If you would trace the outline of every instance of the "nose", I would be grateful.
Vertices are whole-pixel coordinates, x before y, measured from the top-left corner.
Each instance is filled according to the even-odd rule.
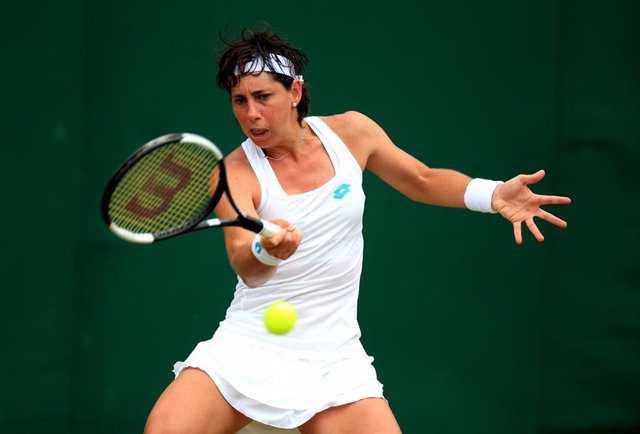
[[[250,100],[247,103],[247,115],[251,121],[256,120],[260,118],[260,114],[256,103]]]

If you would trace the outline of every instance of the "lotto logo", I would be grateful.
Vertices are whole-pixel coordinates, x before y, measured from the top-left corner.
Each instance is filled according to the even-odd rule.
[[[333,198],[336,199],[342,199],[350,190],[350,184],[343,183],[332,193],[334,193]]]

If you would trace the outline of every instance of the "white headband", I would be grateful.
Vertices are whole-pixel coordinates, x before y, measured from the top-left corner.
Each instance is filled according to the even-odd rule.
[[[242,74],[237,66],[235,69],[233,75],[238,76],[248,74],[256,74],[264,71],[281,74],[304,82],[302,75],[296,75],[293,63],[287,58],[283,56],[270,53],[266,65],[262,57],[255,58],[244,65]]]

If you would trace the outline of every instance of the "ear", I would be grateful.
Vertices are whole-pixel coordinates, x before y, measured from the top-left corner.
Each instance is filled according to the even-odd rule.
[[[291,87],[292,101],[292,103],[299,103],[302,97],[302,82],[299,80],[294,80]]]

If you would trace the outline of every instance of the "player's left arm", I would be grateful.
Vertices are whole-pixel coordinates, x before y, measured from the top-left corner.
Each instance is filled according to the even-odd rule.
[[[397,190],[413,200],[431,205],[453,207],[465,207],[465,193],[472,178],[456,170],[431,168],[396,146],[380,126],[364,115],[356,112],[348,112],[343,115],[345,123],[350,123],[352,128],[344,128],[344,133],[352,151],[363,168],[367,168]],[[568,223],[540,207],[544,205],[565,205],[572,202],[569,197],[534,194],[528,186],[539,182],[546,174],[541,170],[533,174],[520,174],[497,186],[491,199],[491,207],[513,224],[515,242],[522,244],[522,235],[521,226],[523,221],[538,241],[544,241],[544,237],[534,221],[534,217],[540,218],[561,228],[566,228]]]
[[[414,201],[437,206],[456,207],[464,207],[464,195],[465,189],[471,178],[461,172],[449,169],[431,168],[411,155],[396,146],[381,127],[367,116],[357,112],[348,112],[336,117],[335,126],[343,132],[339,134],[347,144],[363,169],[368,169],[392,187]]]

